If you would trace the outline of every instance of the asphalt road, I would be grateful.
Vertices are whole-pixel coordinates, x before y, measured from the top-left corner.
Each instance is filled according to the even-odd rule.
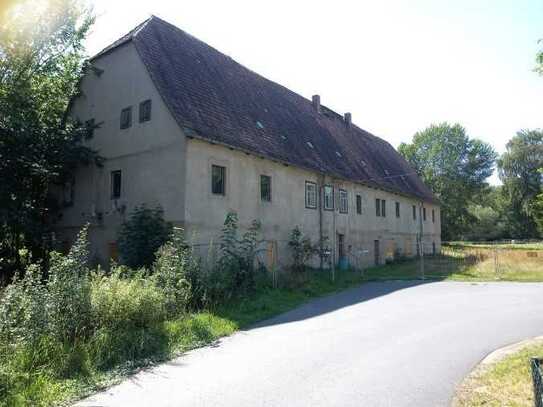
[[[168,363],[140,373],[118,385],[81,402],[78,406],[177,406],[252,406],[402,406],[449,406],[456,385],[485,355],[497,348],[526,338],[543,334],[543,284],[519,283],[478,283],[436,282],[423,284],[414,282],[386,282],[369,284],[317,300],[220,341],[217,345],[193,351]]]

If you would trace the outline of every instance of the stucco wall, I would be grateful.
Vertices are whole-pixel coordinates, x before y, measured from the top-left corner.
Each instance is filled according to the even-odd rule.
[[[87,145],[96,150],[106,159],[102,168],[92,166],[79,168],[75,174],[74,198],[73,205],[64,209],[58,224],[61,235],[73,235],[86,221],[91,223],[90,238],[94,255],[101,261],[109,257],[109,244],[115,241],[118,225],[135,206],[144,203],[151,206],[159,204],[164,208],[166,219],[182,225],[184,212],[185,138],[166,107],[152,82],[133,45],[127,44],[93,62],[93,66],[102,70],[102,74],[89,73],[82,82],[82,95],[75,101],[71,114],[82,122],[93,119],[100,125]],[[116,170],[122,170],[122,184],[121,199],[111,200],[110,172]],[[148,99],[152,100],[151,120],[139,124],[138,115],[139,103]],[[120,110],[132,105],[132,126],[126,129],[120,129]]]
[[[416,254],[416,236],[420,229],[420,202],[411,198],[328,177],[323,178],[317,174],[294,167],[288,166],[196,139],[187,141],[187,184],[185,225],[194,243],[206,246],[212,240],[216,241],[228,210],[238,212],[241,227],[245,229],[254,218],[262,222],[263,239],[276,242],[279,266],[288,263],[291,255],[286,244],[291,230],[297,225],[316,243],[319,239],[319,209],[305,208],[305,181],[311,181],[320,185],[329,184],[334,186],[336,197],[335,211],[322,210],[323,235],[328,237],[327,244],[333,252],[337,252],[337,233],[345,236],[345,251],[358,266],[367,266],[375,263],[375,240],[379,240],[379,262],[383,263],[396,249],[404,255]],[[425,202],[427,217],[423,224],[425,252],[432,253],[432,243],[436,244],[436,251],[440,250],[440,216],[438,206]],[[213,164],[226,167],[226,192],[224,196],[211,194],[211,168]],[[262,201],[260,195],[260,175],[272,176],[272,202]],[[338,188],[348,190],[348,214],[340,213],[338,209]],[[375,198],[386,200],[386,217],[376,217]],[[362,196],[362,215],[356,212],[356,194]],[[417,220],[412,219],[412,205],[417,205]],[[400,202],[400,218],[396,217],[395,202]],[[435,212],[435,221],[432,223],[432,208]]]

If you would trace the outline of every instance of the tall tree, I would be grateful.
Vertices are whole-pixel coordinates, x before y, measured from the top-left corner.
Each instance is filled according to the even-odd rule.
[[[44,238],[51,212],[51,185],[66,182],[72,169],[82,162],[89,163],[98,159],[96,153],[85,147],[82,141],[91,134],[90,129],[71,120],[67,113],[70,101],[78,92],[78,84],[85,67],[83,41],[93,21],[90,11],[76,0],[51,0],[40,2],[28,0],[4,3],[0,9],[0,129],[0,181],[0,279],[8,268],[18,267],[20,250],[24,246],[28,247],[35,256],[44,256]]]
[[[437,125],[432,125],[424,130],[415,134],[411,144],[402,143],[399,147],[399,151],[411,164],[424,181],[432,190],[441,203],[442,223],[442,233],[444,240],[462,238],[466,230],[466,226],[473,218],[467,208],[486,185],[486,179],[492,174],[496,156],[495,152],[490,145],[479,140],[469,138],[461,125],[455,124],[442,123]]]
[[[542,175],[540,171],[543,167],[543,130],[522,130],[506,144],[506,150],[498,161],[499,176],[504,185],[503,190],[508,202],[507,213],[508,224],[512,237],[523,238],[529,238],[538,236],[534,205],[538,194],[542,193]]]

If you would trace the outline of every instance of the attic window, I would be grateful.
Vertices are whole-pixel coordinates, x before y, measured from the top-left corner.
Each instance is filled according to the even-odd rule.
[[[305,143],[309,146],[309,147],[313,149],[314,147],[312,143],[308,141],[308,142]]]
[[[259,121],[256,121],[256,126],[261,129],[264,129],[264,125]]]
[[[342,154],[340,152],[336,151],[336,155],[339,157],[342,157]]]

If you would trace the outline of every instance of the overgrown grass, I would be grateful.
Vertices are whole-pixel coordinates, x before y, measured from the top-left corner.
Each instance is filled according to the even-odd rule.
[[[543,356],[543,343],[540,341],[519,350],[495,363],[480,367],[464,381],[458,390],[454,405],[456,407],[476,407],[480,406],[491,407],[507,406],[512,407],[530,407],[534,405],[532,383],[530,367],[530,358]]]
[[[169,359],[186,351],[212,343],[220,338],[231,334],[256,322],[291,309],[311,299],[363,283],[361,274],[351,271],[338,273],[333,283],[329,272],[311,271],[284,281],[281,287],[273,289],[267,284],[260,284],[256,292],[247,298],[235,300],[212,311],[197,312],[142,327],[117,325],[113,328],[102,328],[87,339],[72,346],[48,337],[29,346],[0,346],[0,406],[48,406],[63,403],[86,395],[118,381],[139,368]]]
[[[512,281],[539,282],[543,281],[543,250],[539,251],[533,249],[527,250],[516,250],[498,249],[493,246],[473,245],[468,246],[456,245],[443,247],[442,255],[424,257],[424,272],[425,278],[432,279],[466,281]],[[421,259],[413,259],[393,264],[371,268],[365,271],[365,278],[369,280],[392,279],[416,279],[421,278]]]

